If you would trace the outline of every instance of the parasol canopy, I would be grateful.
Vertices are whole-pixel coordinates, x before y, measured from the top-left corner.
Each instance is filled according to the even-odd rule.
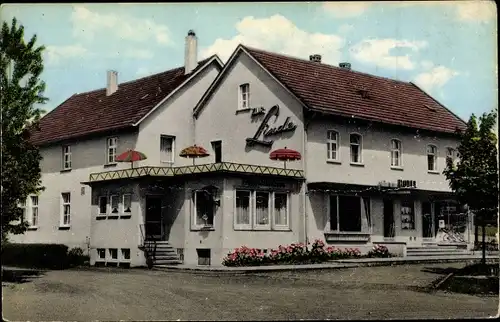
[[[191,158],[193,159],[193,166],[196,158],[206,157],[210,155],[207,151],[207,150],[202,147],[195,144],[195,145],[185,148],[181,151],[179,155],[180,157]]]
[[[137,151],[129,149],[116,157],[115,160],[117,162],[130,162],[133,169],[133,162],[141,161],[147,159],[147,157],[144,153]]]
[[[285,148],[275,150],[270,153],[270,159],[273,160],[277,160],[284,161],[284,166],[286,170],[286,162],[288,161],[292,161],[301,160],[301,155],[298,151],[290,149],[289,150],[286,146]]]

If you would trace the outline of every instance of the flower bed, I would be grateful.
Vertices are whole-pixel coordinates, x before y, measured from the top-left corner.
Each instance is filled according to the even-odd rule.
[[[253,266],[268,265],[291,264],[303,264],[320,263],[331,260],[367,257],[362,255],[358,248],[349,248],[341,249],[331,246],[325,247],[325,243],[320,240],[315,240],[312,245],[308,245],[301,243],[284,246],[280,245],[277,249],[272,249],[268,252],[264,252],[263,250],[244,246],[237,248],[223,259],[223,266]],[[368,257],[392,257],[386,246],[374,246],[373,250],[368,253]]]

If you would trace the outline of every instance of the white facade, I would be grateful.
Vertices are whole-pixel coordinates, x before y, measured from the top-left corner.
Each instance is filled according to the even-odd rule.
[[[435,239],[435,234],[423,238],[422,207],[429,197],[424,194],[411,198],[414,229],[402,229],[401,208],[406,196],[391,196],[394,236],[386,236],[384,222],[384,197],[379,195],[363,195],[363,187],[356,193],[337,191],[333,188],[312,188],[316,183],[330,183],[368,187],[378,186],[382,181],[393,183],[402,180],[416,181],[416,190],[441,193],[450,191],[442,172],[444,168],[447,148],[455,148],[459,142],[451,136],[433,136],[417,135],[411,131],[381,125],[371,126],[351,120],[346,121],[323,116],[306,120],[302,104],[251,57],[241,50],[234,62],[222,74],[215,64],[204,69],[188,84],[176,92],[139,123],[137,131],[63,143],[71,145],[72,161],[71,171],[63,171],[63,145],[58,144],[43,148],[42,180],[46,190],[39,195],[39,226],[21,236],[13,236],[13,241],[62,243],[90,250],[92,264],[100,257],[99,250],[117,250],[119,259],[122,248],[130,251],[129,262],[134,266],[145,265],[144,253],[138,248],[143,243],[148,198],[157,197],[161,200],[160,239],[168,241],[172,247],[182,250],[185,264],[196,264],[199,249],[210,249],[212,265],[219,265],[228,251],[243,245],[258,248],[273,248],[279,245],[323,239],[340,246],[357,247],[365,251],[375,243],[394,243],[394,252],[400,251],[399,245],[421,245]],[[80,184],[89,180],[89,174],[131,168],[129,163],[105,166],[108,137],[117,137],[117,154],[131,148],[145,153],[149,158],[134,165],[170,168],[193,165],[193,160],[179,157],[179,152],[185,147],[196,144],[207,149],[211,156],[196,161],[196,165],[222,163],[284,168],[283,162],[270,160],[269,153],[273,150],[286,147],[300,152],[303,160],[286,163],[286,168],[304,171],[305,181],[276,177],[269,179],[257,174],[248,176],[217,173],[212,176],[157,177],[154,185],[150,185],[150,178],[93,183],[91,187]],[[332,230],[332,220],[344,220],[339,213],[337,219],[332,219],[330,198],[350,194],[359,196],[359,231]],[[199,225],[194,198],[196,191],[205,187],[215,187],[213,198],[219,200],[209,230]],[[100,197],[106,197],[109,204],[111,196],[117,196],[121,208],[125,202],[124,195],[130,196],[130,213],[114,215],[108,210],[100,216]],[[61,231],[61,195],[65,192],[71,192],[71,224]],[[352,163],[350,136],[353,132],[359,136],[359,162]],[[436,169],[428,171],[428,145],[435,147]],[[267,215],[258,212],[256,204],[265,193],[270,198],[266,202]],[[211,92],[194,117],[193,109],[209,88]],[[239,203],[248,203],[250,212],[248,221],[240,212]],[[433,232],[435,227],[435,206],[433,202],[430,207]],[[265,123],[260,135],[258,131],[269,112],[278,110]],[[335,156],[329,151],[328,142],[336,144]],[[272,145],[250,144],[255,141],[272,141]],[[395,148],[398,152],[396,166],[391,165]],[[213,148],[216,141],[220,146],[220,156]],[[328,136],[328,131],[336,131],[335,140]],[[396,149],[391,143],[392,139],[400,143]],[[286,206],[277,207],[285,199]]]

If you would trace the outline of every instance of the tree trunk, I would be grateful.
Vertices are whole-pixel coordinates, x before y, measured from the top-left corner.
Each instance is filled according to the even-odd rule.
[[[481,262],[484,266],[486,263],[486,226],[484,219],[481,223],[482,229],[482,258]]]
[[[474,244],[477,245],[479,241],[478,238],[479,231],[479,227],[478,223],[474,222],[475,235],[475,239]]]

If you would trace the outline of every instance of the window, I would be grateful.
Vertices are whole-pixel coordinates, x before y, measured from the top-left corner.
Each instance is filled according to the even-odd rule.
[[[130,249],[123,249],[122,247],[121,252],[121,256],[123,260],[130,260]]]
[[[339,161],[339,135],[337,131],[331,130],[327,132],[327,159],[330,160],[335,161]]]
[[[394,167],[400,167],[402,166],[401,157],[401,152],[402,148],[401,145],[401,141],[396,139],[392,139],[391,142],[391,166]]]
[[[131,194],[124,194],[123,196],[122,209],[122,213],[127,213],[127,214],[131,213],[131,200],[132,198]]]
[[[270,217],[269,201],[270,193],[268,192],[256,192],[255,195],[256,222],[255,223],[256,226],[262,226],[267,227],[270,223],[269,217]]]
[[[113,248],[109,249],[109,251],[110,259],[115,260],[119,259],[118,258],[118,250],[116,249]]]
[[[236,190],[235,194],[236,196],[235,210],[234,227],[235,230],[247,229],[272,230],[278,230],[289,229],[288,192],[276,192],[248,190]]]
[[[361,232],[362,230],[361,220],[362,216],[361,197],[355,196],[335,195],[331,195],[329,199],[328,209],[330,222],[330,231],[349,232]]]
[[[209,249],[197,249],[198,261],[198,265],[205,265],[210,266],[211,264],[211,250]]]
[[[106,215],[107,213],[107,197],[105,196],[100,196],[99,199],[99,215]]]
[[[71,210],[71,196],[69,192],[61,194],[62,198],[62,216],[61,225],[64,226],[69,226],[70,224]]]
[[[67,146],[63,146],[63,170],[67,170],[71,169],[71,146],[69,145],[65,145]]]
[[[22,212],[21,222],[27,221],[27,209],[26,200],[23,200],[19,202],[19,208],[21,208]]]
[[[31,196],[31,218],[30,226],[35,227],[39,226],[38,225],[38,196]]]
[[[117,137],[107,138],[107,162],[108,164],[112,164],[115,163],[117,147]]]
[[[174,162],[174,145],[175,137],[172,136],[162,135],[160,139],[160,160],[161,162],[172,163]]]
[[[405,230],[411,230],[415,229],[415,222],[414,205],[413,201],[409,200],[403,200],[401,204],[401,228]]]
[[[111,209],[111,213],[114,214],[118,214],[119,202],[119,196],[117,195],[111,195],[110,197]]]
[[[208,226],[213,226],[213,222],[215,209],[215,205],[213,201],[212,195],[206,190],[198,190],[193,193],[194,215],[195,213],[194,220],[194,225],[199,227]]]
[[[288,195],[285,193],[274,193],[274,222],[275,226],[288,226]]]
[[[98,259],[102,259],[104,260],[106,256],[106,254],[105,249],[99,248],[101,249],[97,249],[97,255]]]
[[[448,147],[446,149],[446,157],[447,159],[451,159],[452,162],[455,162],[458,156],[458,155],[457,151],[454,148]]]
[[[433,172],[437,171],[437,147],[433,145],[428,145],[427,148],[427,155],[428,171],[432,171]]]
[[[218,140],[220,141],[215,141],[211,142],[215,157],[215,163],[221,163],[222,161],[222,141]]]
[[[235,225],[244,228],[251,228],[251,191],[239,190],[236,193],[236,209],[235,216],[236,218]]]
[[[351,163],[358,163],[356,164],[362,163],[362,140],[361,135],[357,134],[350,134],[350,143],[351,159]]]
[[[249,89],[249,84],[248,83],[240,85],[239,90],[239,95],[240,93],[239,100],[239,109],[245,109],[250,108],[249,99],[249,94],[250,96]]]

